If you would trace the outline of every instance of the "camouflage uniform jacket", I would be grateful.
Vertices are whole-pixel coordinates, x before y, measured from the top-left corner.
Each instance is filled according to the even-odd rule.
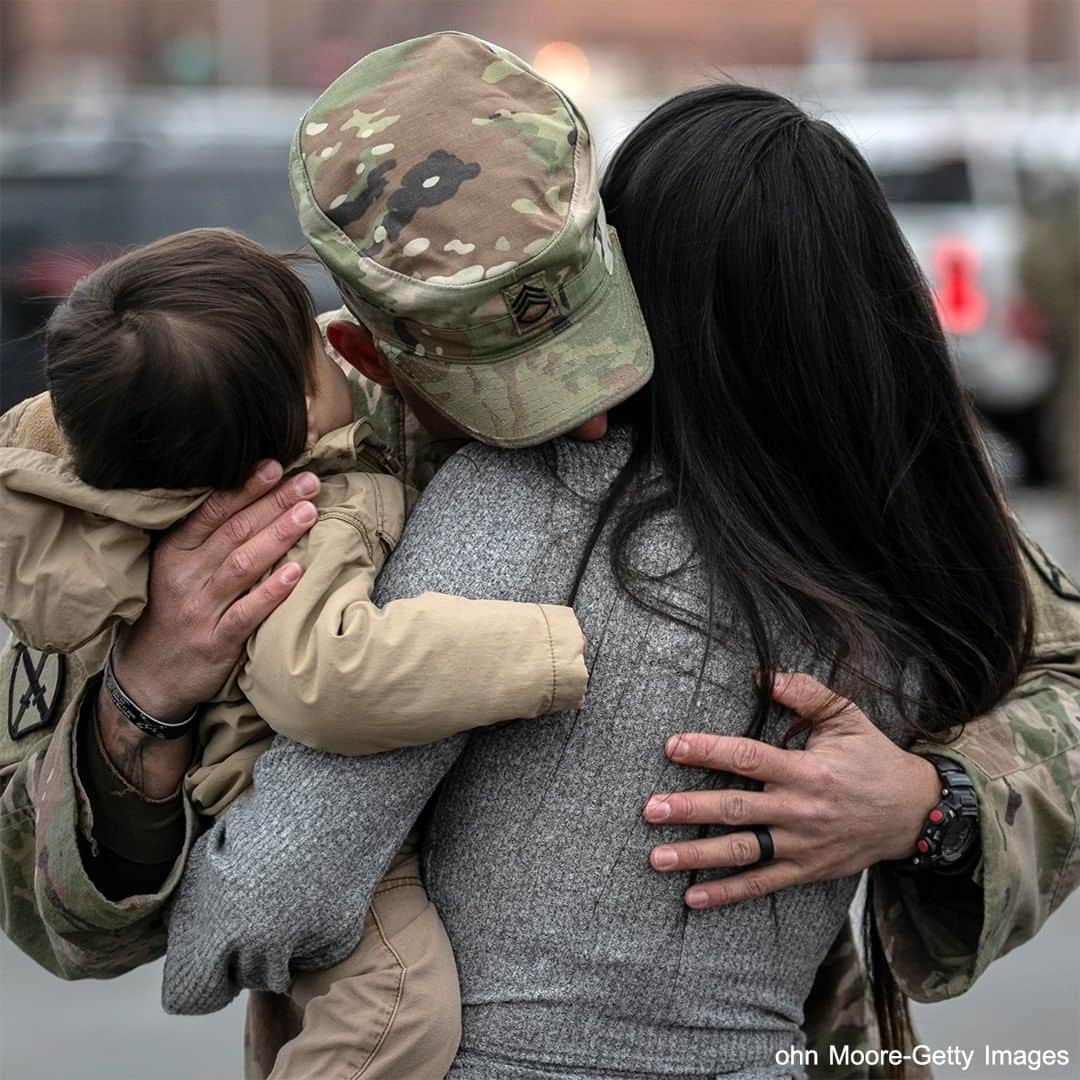
[[[1080,771],[1080,593],[1055,564],[1031,544],[1028,565],[1037,606],[1035,658],[1020,686],[991,714],[970,725],[949,746],[918,746],[917,750],[943,754],[962,764],[977,788],[981,811],[982,859],[975,873],[976,884],[954,903],[948,882],[938,891],[920,890],[917,881],[877,869],[877,918],[892,966],[905,992],[920,1002],[941,1000],[963,993],[993,960],[1032,937],[1075,886],[1080,873],[1075,792]],[[75,761],[77,704],[101,663],[101,656],[70,654],[64,686],[48,683],[49,663],[32,677],[10,678],[14,665],[42,664],[42,658],[16,655],[9,642],[0,665],[0,687],[17,687],[0,734],[0,921],[7,936],[51,972],[68,979],[113,977],[159,957],[165,948],[163,911],[180,875],[196,826],[189,806],[186,846],[159,892],[111,903],[97,891],[86,873],[82,851],[94,848],[93,821]],[[830,1042],[863,1048],[877,1044],[866,985],[848,927],[823,964],[806,1007],[807,1042],[827,1063]],[[427,443],[395,397],[356,381],[357,412],[366,412],[394,462],[394,470],[417,486],[425,484],[451,448]],[[256,998],[249,1021],[274,1020],[274,1010]],[[249,1046],[272,1034],[248,1030]],[[823,1067],[810,1075],[837,1078],[836,1070]]]

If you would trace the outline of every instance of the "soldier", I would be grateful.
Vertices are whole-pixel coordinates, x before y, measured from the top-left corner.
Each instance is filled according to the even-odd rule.
[[[982,857],[958,891],[955,881],[880,877],[878,919],[894,970],[908,994],[931,1001],[965,990],[992,959],[1030,937],[1075,884],[1078,863],[1072,852],[1077,723],[1080,718],[1080,597],[1050,560],[1030,548],[1029,573],[1037,599],[1036,657],[1020,689],[946,748],[916,746],[917,754],[933,752],[956,762],[970,778],[978,803]],[[142,894],[101,895],[93,881],[104,852],[94,831],[94,791],[86,791],[75,753],[81,731],[96,721],[109,745],[123,744],[143,779],[134,791],[160,801],[174,790],[185,762],[165,761],[136,733],[127,731],[97,697],[96,670],[76,653],[67,659],[68,681],[53,710],[11,721],[22,700],[49,702],[51,691],[17,677],[3,749],[6,785],[0,804],[1,877],[5,932],[41,963],[67,978],[118,974],[162,952],[162,911],[193,838],[190,825],[181,850],[162,860],[158,882]],[[267,588],[251,588],[294,539],[299,526],[275,510],[302,497],[295,480],[270,502],[273,470],[239,494],[223,497],[160,544],[151,582],[151,607],[125,640],[126,682],[147,711],[184,715],[193,705],[210,697],[228,673],[245,637],[283,593],[286,584],[270,579]],[[809,1044],[872,1045],[875,1038],[866,1004],[865,984],[847,934],[822,968],[807,1008]],[[416,473],[436,465],[419,428],[394,394],[357,387],[389,447]],[[255,1077],[287,1033],[290,1019],[275,1010],[275,999],[254,999],[248,1042]],[[471,403],[439,395],[443,371],[432,357],[412,378],[453,419]],[[362,284],[359,264],[327,258],[345,291]],[[244,548],[246,572],[229,581],[219,572],[237,547]],[[560,387],[554,406],[563,413],[583,407],[585,390],[564,394]],[[418,60],[437,37],[398,47],[397,59]],[[343,191],[315,207],[329,214],[359,194]],[[979,917],[958,921],[943,902],[945,896]],[[550,405],[539,396],[519,404],[523,418]],[[866,824],[848,820],[834,839],[840,843]],[[819,702],[812,694],[786,702],[812,712]],[[368,171],[369,163],[353,158],[354,176]],[[567,210],[557,198],[550,209],[564,221]],[[877,785],[882,798],[891,778],[880,776]],[[19,650],[13,646],[5,657],[10,670]],[[1021,829],[1027,842],[1005,843]],[[342,193],[347,197],[336,209],[329,204]],[[270,533],[276,521],[285,539]]]

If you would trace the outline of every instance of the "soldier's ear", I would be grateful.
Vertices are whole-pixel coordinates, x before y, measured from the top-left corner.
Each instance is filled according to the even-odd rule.
[[[328,341],[349,364],[370,380],[382,386],[393,387],[394,381],[389,367],[376,347],[370,331],[365,327],[356,323],[342,320],[329,323],[326,333]]]

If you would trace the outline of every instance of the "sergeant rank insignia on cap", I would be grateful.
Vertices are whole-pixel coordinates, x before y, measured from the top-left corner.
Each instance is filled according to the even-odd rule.
[[[550,324],[553,331],[558,332],[570,322],[562,312],[547,283],[540,274],[503,290],[503,295],[519,335],[529,333],[546,324]]]

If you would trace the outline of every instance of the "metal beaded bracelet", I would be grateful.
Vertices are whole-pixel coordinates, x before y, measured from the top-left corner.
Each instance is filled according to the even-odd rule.
[[[170,723],[159,720],[143,710],[129,697],[117,681],[113,666],[114,645],[109,651],[103,675],[103,684],[112,702],[123,717],[146,734],[160,740],[173,740],[181,737],[189,731],[198,713],[198,709],[193,710],[190,715],[181,721]]]

